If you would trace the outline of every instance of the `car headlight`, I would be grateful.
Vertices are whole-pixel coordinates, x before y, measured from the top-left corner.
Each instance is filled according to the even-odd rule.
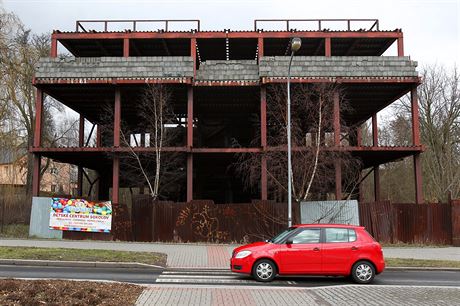
[[[236,258],[244,258],[250,255],[251,253],[251,251],[241,251],[237,253],[235,257]]]

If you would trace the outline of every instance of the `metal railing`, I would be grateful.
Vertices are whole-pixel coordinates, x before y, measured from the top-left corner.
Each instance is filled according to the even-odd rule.
[[[184,19],[182,20],[82,20],[76,21],[76,32],[88,32],[84,25],[91,24],[99,24],[103,25],[104,32],[109,31],[109,26],[115,24],[125,23],[126,24],[130,24],[130,28],[125,30],[137,31],[137,27],[139,24],[152,23],[161,23],[164,25],[160,28],[168,33],[170,24],[175,23],[196,23],[195,31],[200,31],[200,20],[188,20]]]
[[[349,32],[352,28],[352,23],[365,22],[370,24],[369,30],[368,28],[367,31],[372,31],[375,27],[375,31],[379,31],[379,19],[255,19],[254,22],[254,31],[259,30],[258,23],[265,22],[263,23],[272,22],[279,22],[286,23],[286,30],[289,31],[293,30],[291,26],[293,22],[300,23],[300,22],[311,23],[317,23],[317,30],[321,31],[325,30],[323,28],[324,23],[344,23],[346,26],[346,28]]]

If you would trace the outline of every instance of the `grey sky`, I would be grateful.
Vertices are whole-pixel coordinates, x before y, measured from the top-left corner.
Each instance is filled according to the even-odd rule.
[[[379,18],[382,30],[402,28],[405,38],[405,53],[421,64],[439,63],[449,66],[460,63],[460,0],[385,0],[363,0],[330,0],[304,1],[288,0],[279,1],[269,0],[201,0],[197,1],[175,0],[164,1],[146,0],[10,0],[0,1],[6,9],[17,14],[27,26],[35,32],[49,32],[54,29],[69,31],[75,30],[75,20],[94,19],[200,19],[203,30],[241,29],[246,30],[253,29],[253,19],[273,18]],[[389,51],[390,55],[394,55],[396,51]]]

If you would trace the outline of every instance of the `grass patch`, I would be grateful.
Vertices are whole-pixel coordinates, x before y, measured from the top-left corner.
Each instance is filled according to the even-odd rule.
[[[8,224],[3,226],[3,231],[0,231],[0,238],[28,238],[29,232],[29,225],[23,224]]]
[[[116,251],[110,250],[78,249],[54,248],[17,247],[0,247],[0,259],[20,259],[43,260],[72,261],[86,261],[109,262],[135,262],[162,266],[166,266],[166,254],[161,253],[145,252]]]
[[[92,305],[134,305],[136,301],[143,289],[142,287],[130,284],[92,282],[88,281],[45,280],[18,280],[8,279],[0,281],[0,304],[3,305]]]
[[[411,259],[401,258],[385,258],[386,266],[389,267],[428,267],[451,268],[460,268],[460,261],[438,260]]]

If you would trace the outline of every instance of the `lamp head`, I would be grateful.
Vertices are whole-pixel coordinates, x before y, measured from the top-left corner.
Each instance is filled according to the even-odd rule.
[[[292,38],[290,43],[291,45],[291,51],[296,52],[300,49],[301,45],[301,43],[302,43],[300,38],[296,37],[294,38]]]

